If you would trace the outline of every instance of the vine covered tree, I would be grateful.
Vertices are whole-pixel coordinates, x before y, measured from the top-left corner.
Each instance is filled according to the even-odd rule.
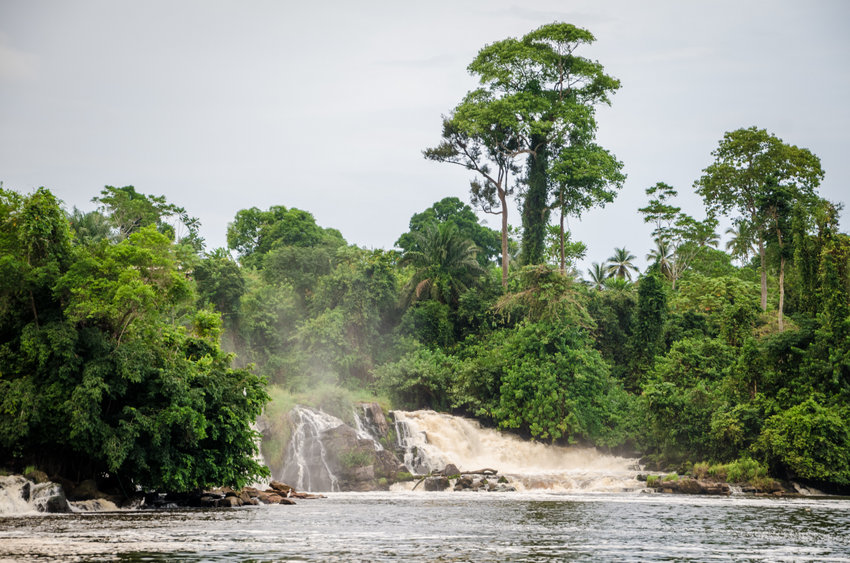
[[[779,193],[785,201],[805,204],[815,200],[814,190],[818,187],[824,175],[819,158],[807,149],[784,143],[781,139],[763,129],[751,127],[727,132],[711,155],[716,159],[707,167],[695,186],[709,208],[725,214],[736,212],[741,215],[736,220],[746,227],[746,231],[752,234],[757,246],[760,259],[761,289],[761,309],[767,310],[766,240],[772,230],[781,242],[785,233],[775,204]],[[780,280],[784,279],[784,259],[780,267]],[[782,306],[780,306],[778,323],[782,324]],[[780,294],[785,292],[780,286]]]

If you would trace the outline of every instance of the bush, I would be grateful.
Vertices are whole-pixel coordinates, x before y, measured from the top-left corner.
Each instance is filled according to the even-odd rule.
[[[764,455],[771,467],[787,472],[794,476],[815,481],[850,485],[850,430],[845,419],[836,407],[823,406],[811,397],[804,402],[769,418],[766,422],[754,450]]]

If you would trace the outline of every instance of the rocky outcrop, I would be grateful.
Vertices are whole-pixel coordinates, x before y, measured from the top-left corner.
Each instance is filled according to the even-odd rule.
[[[705,481],[686,477],[675,478],[677,479],[664,478],[652,479],[648,480],[647,485],[649,488],[653,488],[663,493],[671,493],[697,495],[731,495],[731,489],[728,483]]]
[[[376,450],[375,443],[371,440],[359,438],[356,431],[348,425],[341,425],[323,432],[322,441],[325,446],[326,460],[331,471],[337,477],[339,489],[345,491],[361,491],[386,490],[396,479],[396,475],[405,468],[394,453],[386,449]],[[381,413],[379,421],[386,422]],[[374,412],[380,412],[380,407],[375,406],[378,410]]]
[[[71,508],[61,485],[50,481],[36,483],[20,475],[0,477],[0,513],[22,513],[35,511],[39,512],[56,513],[70,512]]]

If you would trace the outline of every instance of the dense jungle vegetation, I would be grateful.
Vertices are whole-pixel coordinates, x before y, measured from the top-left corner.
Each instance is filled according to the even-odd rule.
[[[569,24],[549,24],[522,37],[487,45],[468,68],[481,82],[444,119],[441,139],[424,157],[470,170],[472,205],[499,218],[499,231],[484,226],[471,206],[449,197],[414,215],[392,250],[370,250],[348,244],[339,231],[319,226],[308,211],[281,206],[239,210],[227,229],[227,249],[205,250],[194,218],[164,198],[108,186],[95,198],[100,208],[87,213],[65,209],[46,188],[27,194],[0,190],[0,465],[34,464],[67,474],[109,472],[144,487],[185,490],[212,484],[240,484],[263,470],[254,462],[251,424],[267,401],[266,383],[296,394],[326,385],[387,395],[396,408],[431,408],[465,414],[536,440],[586,444],[648,455],[662,467],[755,460],[775,475],[838,487],[850,487],[850,237],[839,230],[836,205],[816,195],[824,174],[817,156],[754,126],[725,133],[694,178],[705,207],[690,214],[676,204],[677,190],[662,182],[646,187],[645,206],[637,210],[654,229],[654,248],[613,248],[610,259],[581,274],[574,267],[588,250],[564,229],[565,219],[612,201],[625,181],[622,162],[595,142],[595,107],[610,102],[620,84],[597,63],[576,55],[594,36]],[[521,229],[511,229],[507,210],[512,197],[521,203]],[[722,248],[716,231],[722,216],[732,221]],[[634,252],[645,253],[650,265],[639,273]]]

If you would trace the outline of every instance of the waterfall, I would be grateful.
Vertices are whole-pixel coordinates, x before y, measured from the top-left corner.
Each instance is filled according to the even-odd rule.
[[[475,421],[455,416],[428,411],[403,412],[395,411],[396,431],[400,448],[404,449],[404,463],[412,473],[422,474],[434,470],[441,470],[449,463],[453,463],[462,471],[472,471],[484,468],[493,468],[506,475],[525,489],[545,489],[569,491],[616,491],[641,489],[642,485],[636,479],[639,468],[636,460],[604,454],[593,448],[556,446],[527,441],[496,430],[483,428]]]
[[[300,406],[295,406],[290,415],[295,426],[284,456],[282,480],[300,491],[332,491],[339,490],[338,479],[331,469],[328,460],[328,452],[322,440],[322,433],[345,423],[341,420],[323,412]]]
[[[376,451],[382,451],[384,448],[379,441],[378,433],[369,417],[368,410],[370,405],[366,404],[360,404],[360,409],[354,409],[354,420],[355,424],[354,428],[358,438],[372,441]]]

